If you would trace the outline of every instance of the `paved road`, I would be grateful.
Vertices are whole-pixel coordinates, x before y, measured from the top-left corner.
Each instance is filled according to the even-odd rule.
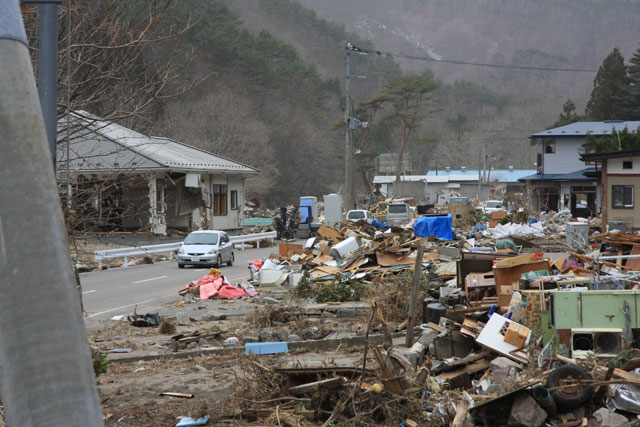
[[[189,282],[202,277],[209,268],[193,267],[187,267],[179,270],[176,262],[167,261],[155,264],[113,269],[100,272],[81,273],[84,309],[90,319],[94,320],[107,319],[117,315],[132,313],[133,309],[137,304],[137,313],[146,313],[178,298],[177,292]],[[220,269],[231,283],[238,283],[241,279],[249,277],[248,262],[253,259],[266,257],[277,250],[273,248],[261,248],[235,252],[235,264],[231,267],[225,266]]]

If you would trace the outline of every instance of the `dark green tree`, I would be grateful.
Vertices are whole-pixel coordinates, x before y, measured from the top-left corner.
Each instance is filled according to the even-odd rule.
[[[627,107],[628,101],[629,79],[627,75],[627,68],[624,63],[624,59],[619,49],[615,48],[605,59],[599,69],[594,81],[594,87],[586,109],[586,114],[596,120],[622,120],[627,119]]]
[[[635,53],[630,60],[630,64],[628,68],[629,82],[629,106],[628,104],[629,111],[628,120],[640,120],[640,47]]]
[[[574,117],[576,116],[576,106],[574,102],[570,99],[568,99],[563,106],[563,110],[561,114],[560,112],[559,119],[561,121],[569,121]]]

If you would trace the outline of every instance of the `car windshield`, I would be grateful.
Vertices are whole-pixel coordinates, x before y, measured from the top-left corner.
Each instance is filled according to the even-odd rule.
[[[489,208],[500,208],[502,207],[502,203],[498,201],[489,201],[486,206]]]
[[[353,211],[349,213],[349,218],[352,219],[364,219],[365,217],[365,213],[362,211]]]
[[[406,205],[389,205],[388,209],[388,213],[396,214],[397,213],[405,213],[407,212],[407,208]]]
[[[184,242],[185,245],[216,245],[218,242],[218,234],[214,233],[193,233],[188,235]]]

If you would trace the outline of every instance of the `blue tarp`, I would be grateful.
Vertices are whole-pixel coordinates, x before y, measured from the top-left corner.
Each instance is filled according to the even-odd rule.
[[[453,240],[452,218],[450,214],[445,216],[424,216],[415,221],[413,228],[417,237],[428,237],[433,235],[442,240]]]

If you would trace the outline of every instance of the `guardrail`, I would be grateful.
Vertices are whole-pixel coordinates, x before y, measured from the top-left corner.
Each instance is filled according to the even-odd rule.
[[[172,243],[122,248],[108,250],[94,251],[94,260],[98,262],[98,269],[102,271],[102,263],[104,259],[124,258],[124,267],[127,267],[129,256],[144,255],[155,253],[167,252],[172,259],[175,252],[182,246],[182,242],[176,242]],[[246,235],[230,236],[230,242],[234,244],[255,241],[257,242],[257,247],[260,248],[260,241],[264,239],[269,239],[273,240],[277,235],[274,230],[273,232],[258,233]]]
[[[277,235],[276,231],[269,232],[259,233],[244,235],[234,236],[229,236],[231,243],[241,243],[253,241],[257,241],[257,248],[260,248],[260,240],[267,239],[271,239],[271,240],[275,239]],[[244,250],[244,245],[241,249]]]

